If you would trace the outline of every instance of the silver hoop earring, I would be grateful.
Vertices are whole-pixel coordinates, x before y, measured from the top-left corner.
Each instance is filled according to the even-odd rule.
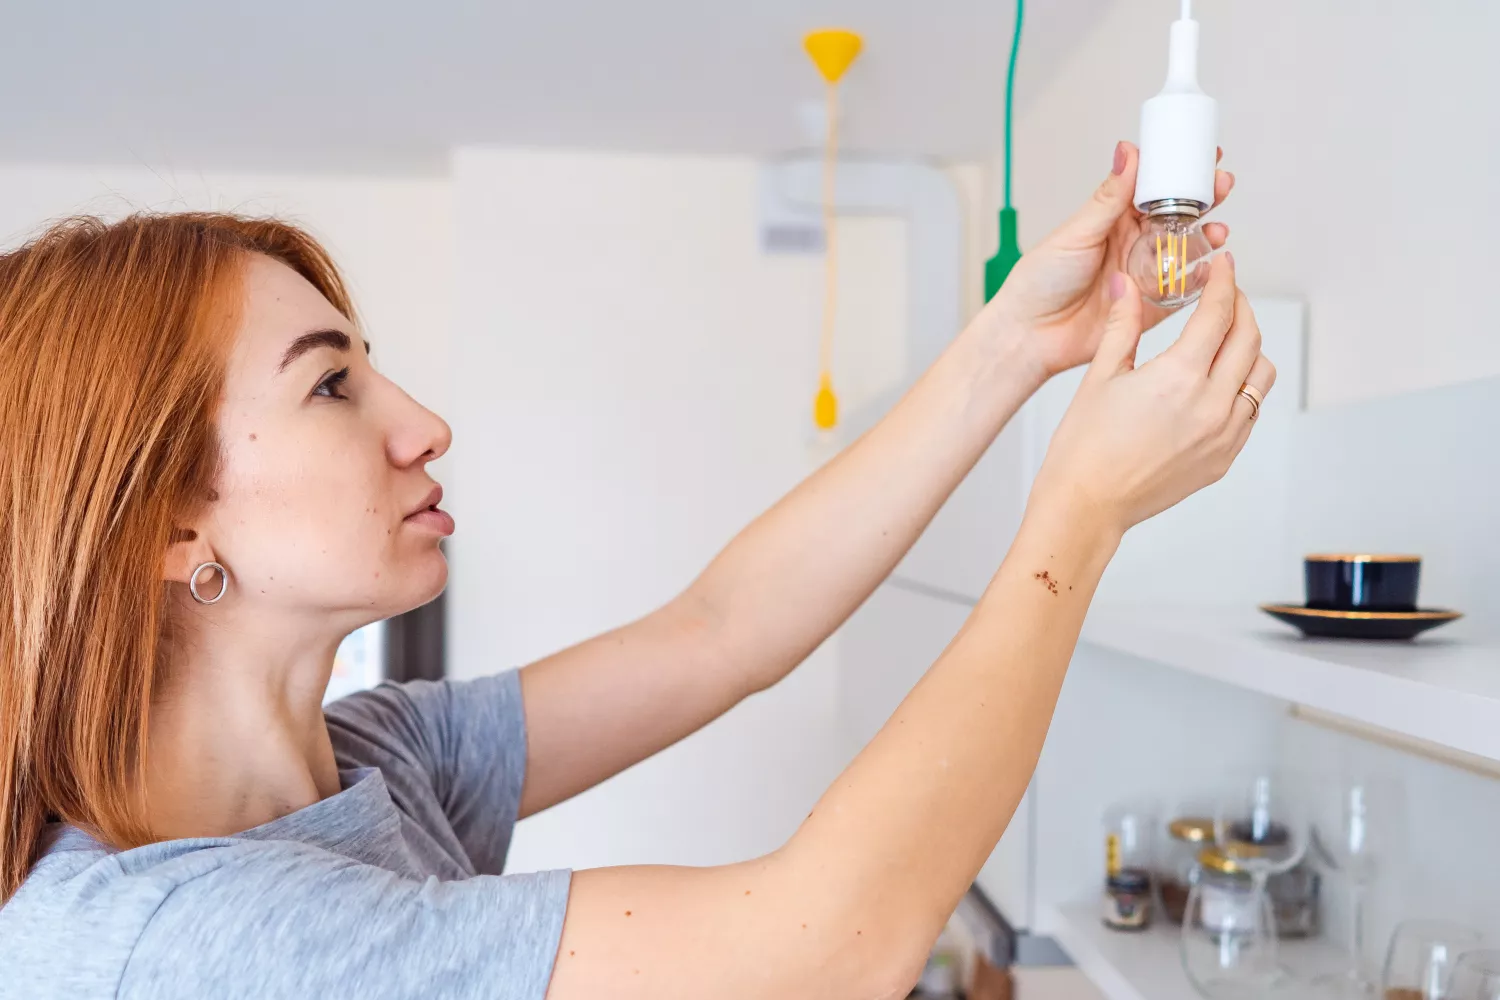
[[[190,577],[189,584],[190,593],[194,600],[201,604],[210,605],[217,603],[227,593],[228,581],[227,570],[219,563],[215,561],[208,561],[197,566]],[[221,585],[217,594],[210,598],[206,598],[199,593],[198,586],[198,580],[200,575],[205,569],[216,570],[221,578]]]

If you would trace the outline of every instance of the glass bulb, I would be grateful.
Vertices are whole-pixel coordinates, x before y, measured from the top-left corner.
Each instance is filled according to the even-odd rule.
[[[1127,260],[1126,270],[1140,288],[1145,300],[1165,308],[1174,309],[1195,301],[1207,283],[1210,268],[1206,258],[1214,251],[1202,231],[1202,222],[1195,214],[1172,214],[1150,215],[1145,221],[1143,232],[1132,247]]]

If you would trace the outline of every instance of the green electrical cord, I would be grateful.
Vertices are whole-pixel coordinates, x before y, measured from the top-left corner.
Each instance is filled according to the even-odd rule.
[[[1017,59],[1024,18],[1024,0],[1016,0],[1016,19],[1008,68],[1006,91],[1004,153],[1004,196],[1003,207],[1012,208],[1012,184],[1011,180],[1012,164],[1013,98]]]
[[[1021,256],[1018,238],[1017,216],[1012,204],[1012,147],[1014,82],[1024,17],[1024,0],[1016,0],[1016,20],[1007,76],[1005,116],[1003,202],[999,220],[1000,240],[996,255],[985,263],[985,300],[989,301],[998,291]]]

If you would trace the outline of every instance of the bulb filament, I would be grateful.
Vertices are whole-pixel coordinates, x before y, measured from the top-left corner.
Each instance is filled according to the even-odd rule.
[[[1176,234],[1170,232],[1166,233],[1166,246],[1164,251],[1161,233],[1156,234],[1158,296],[1186,295],[1186,260],[1188,236],[1184,232],[1179,239]]]

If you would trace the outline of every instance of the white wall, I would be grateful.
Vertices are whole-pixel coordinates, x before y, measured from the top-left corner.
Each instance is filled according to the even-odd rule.
[[[327,246],[349,283],[358,312],[371,341],[376,364],[417,398],[442,412],[445,395],[453,289],[451,190],[442,177],[389,177],[319,174],[283,175],[153,169],[143,166],[96,167],[14,164],[0,166],[0,245],[13,246],[39,230],[49,220],[78,213],[113,217],[137,210],[215,210],[278,216],[304,226]]]
[[[1474,0],[1416,3],[1391,0],[1200,0],[1194,7],[1203,25],[1202,83],[1220,101],[1225,166],[1238,174],[1239,187],[1224,213],[1244,285],[1253,293],[1299,297],[1310,303],[1309,399],[1316,406],[1500,373],[1500,338],[1492,337],[1487,295],[1494,258],[1491,234],[1500,206],[1492,165],[1500,158],[1500,121],[1490,96],[1500,91],[1500,67],[1492,52],[1500,30],[1500,5]],[[1106,174],[1115,140],[1137,138],[1139,103],[1162,86],[1168,23],[1177,9],[1176,0],[1117,0],[1019,119],[1016,135],[1016,194],[1024,245],[1032,245],[1079,203]]]

